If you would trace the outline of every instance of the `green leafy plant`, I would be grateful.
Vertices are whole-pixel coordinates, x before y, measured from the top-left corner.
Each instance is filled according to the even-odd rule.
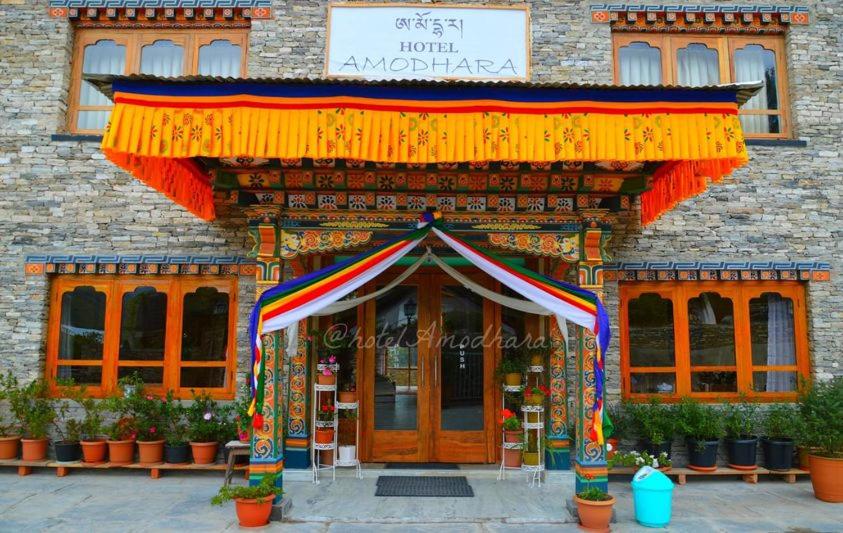
[[[10,393],[9,398],[10,407],[20,426],[22,434],[25,438],[34,439],[46,438],[50,427],[53,423],[57,415],[54,402],[49,396],[49,390],[45,381],[37,379],[22,387],[16,389]]]
[[[257,500],[257,503],[263,503],[283,494],[282,488],[275,486],[276,480],[276,475],[268,475],[263,477],[258,485],[252,486],[237,486],[231,485],[221,487],[219,491],[211,500],[212,505],[221,505],[232,500],[244,499]]]
[[[517,431],[521,430],[521,422],[516,413],[508,409],[503,409],[502,414],[502,425],[504,430],[509,431]]]
[[[164,402],[164,438],[167,445],[174,446],[187,444],[188,440],[188,426],[185,420],[186,409],[182,403],[174,399],[172,391],[168,391],[167,395]]]
[[[334,420],[335,407],[333,405],[323,404],[317,414],[317,420],[324,422],[329,422]]]
[[[72,418],[70,414],[72,412],[70,399],[64,399],[57,402],[57,416],[53,423],[56,431],[60,438],[60,442],[70,443],[77,442],[81,440],[82,429],[83,425],[81,420],[76,418]],[[72,383],[63,382],[59,382],[59,387],[72,386]]]
[[[763,433],[768,438],[777,440],[792,439],[796,434],[801,421],[799,415],[795,406],[788,404],[776,404],[770,406],[766,411],[763,418]]]
[[[647,403],[623,403],[623,409],[629,416],[629,421],[638,436],[654,444],[672,440],[676,429],[676,424],[673,406],[664,405],[658,397],[651,397]]]
[[[523,374],[528,366],[528,363],[521,354],[511,354],[513,355],[504,356],[500,361],[496,369],[496,376],[502,380],[505,375],[517,373]]]
[[[799,432],[796,437],[799,444],[812,449],[812,453],[823,457],[836,458],[843,458],[843,377],[839,376],[829,381],[815,383],[804,388],[799,397],[798,412],[800,417]]]
[[[605,491],[598,487],[594,487],[590,484],[593,479],[593,474],[586,473],[584,474],[586,481],[586,488],[577,494],[577,497],[583,500],[590,501],[607,501],[613,498]]]
[[[11,398],[17,394],[18,382],[10,371],[5,374],[0,376],[0,436],[10,436],[19,434],[20,430],[19,425],[15,422],[10,403]]]
[[[726,436],[733,439],[748,438],[752,437],[755,433],[755,427],[757,419],[758,405],[744,401],[733,403],[726,403],[723,410],[723,422]]]
[[[79,433],[80,431],[80,440],[91,441],[100,438],[104,432],[104,414],[106,409],[106,405],[104,401],[95,399],[88,396],[86,387],[84,385],[66,390],[70,397],[83,411],[83,416],[80,422]]]
[[[715,440],[723,436],[724,432],[723,417],[713,406],[703,404],[692,398],[684,397],[675,408],[677,429],[683,436],[700,441]]]
[[[612,423],[612,431],[605,436],[607,437],[622,438],[628,434],[630,430],[631,421],[629,412],[624,408],[623,404],[619,402],[606,404],[607,414]]]
[[[185,416],[188,426],[188,437],[191,442],[218,442],[223,435],[224,428],[222,421],[220,409],[216,401],[207,393],[198,394],[193,390],[193,402],[185,409]]]
[[[123,400],[123,414],[127,417],[132,419],[137,435],[137,439],[141,441],[156,441],[162,439],[166,423],[167,399],[160,399],[146,393],[144,385],[140,377],[124,382],[123,389],[124,393]]]

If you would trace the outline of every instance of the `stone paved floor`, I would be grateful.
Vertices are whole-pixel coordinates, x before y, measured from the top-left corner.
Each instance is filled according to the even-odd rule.
[[[64,532],[215,531],[238,530],[231,506],[213,507],[208,503],[221,481],[220,473],[170,473],[155,481],[140,471],[73,472],[66,478],[56,478],[51,470],[37,471],[29,477],[18,477],[13,469],[0,470],[0,532],[60,531]],[[344,478],[316,485],[306,482],[286,482],[286,488],[293,503],[290,523],[275,523],[267,529],[295,533],[303,532],[358,533],[377,531],[404,533],[435,530],[439,533],[464,532],[538,532],[577,531],[563,505],[571,490],[570,485],[546,485],[540,489],[529,489],[519,478],[501,482],[487,478],[469,480],[477,497],[457,499],[373,498],[375,478],[359,480]],[[691,479],[685,487],[677,487],[674,496],[674,516],[669,531],[696,532],[843,532],[843,504],[833,505],[814,500],[807,478],[793,485],[771,479],[752,485],[730,480],[703,481]],[[617,532],[652,531],[635,525],[629,488],[626,482],[613,482],[609,489],[617,496],[616,521],[612,529]]]

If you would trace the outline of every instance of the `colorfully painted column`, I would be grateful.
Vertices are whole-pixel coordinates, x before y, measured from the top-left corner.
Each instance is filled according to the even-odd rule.
[[[576,379],[577,389],[575,405],[576,427],[576,447],[575,468],[576,492],[582,491],[588,485],[608,490],[608,476],[605,444],[600,444],[591,438],[590,433],[595,403],[595,367],[597,352],[597,339],[593,333],[581,327],[577,327]],[[581,259],[578,265],[579,286],[596,293],[599,298],[603,299],[603,262],[607,257],[604,250],[610,235],[608,226],[601,225],[599,216],[585,218],[581,235]]]
[[[557,320],[553,317],[548,317],[548,330],[551,346],[549,358],[549,387],[551,392],[549,400],[549,412],[547,432],[549,442],[547,453],[546,468],[553,470],[570,470],[570,437],[568,433],[568,396],[566,360],[567,356],[567,347],[563,333],[560,329]],[[569,265],[562,263],[550,271],[553,278],[562,279]]]
[[[255,428],[252,439],[249,472],[249,483],[256,486],[266,475],[277,474],[276,486],[283,488],[282,476],[284,464],[284,431],[283,427],[284,413],[283,388],[282,376],[284,363],[283,334],[278,332],[266,334],[262,337],[265,361],[265,393],[262,413],[264,422],[261,428]],[[278,284],[281,278],[281,262],[278,251],[278,235],[277,212],[271,208],[250,210],[249,232],[256,244],[249,255],[256,258],[256,299],[268,289]]]

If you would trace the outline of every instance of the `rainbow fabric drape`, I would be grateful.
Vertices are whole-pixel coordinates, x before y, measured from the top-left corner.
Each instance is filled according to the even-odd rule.
[[[114,108],[101,147],[108,158],[207,221],[214,217],[212,190],[206,176],[191,163],[191,158],[343,158],[379,162],[414,163],[443,163],[489,161],[543,162],[572,161],[669,161],[654,177],[653,189],[642,194],[642,219],[649,223],[678,202],[704,190],[708,179],[718,180],[747,161],[734,87],[720,89],[568,87],[425,84],[427,85],[306,82],[134,80],[122,78],[112,81]]]
[[[483,251],[447,232],[442,226],[440,213],[424,213],[419,228],[380,246],[336,264],[279,285],[263,293],[253,309],[250,322],[250,337],[252,344],[252,404],[250,409],[255,427],[261,427],[263,423],[262,411],[265,373],[261,335],[288,327],[335,302],[377,276],[414,248],[432,231],[462,256],[512,290],[563,318],[590,330],[598,337],[598,349],[595,363],[596,401],[591,431],[593,440],[603,443],[603,361],[610,339],[610,328],[608,316],[600,300],[594,293],[531,271],[523,267],[509,265],[493,254]]]

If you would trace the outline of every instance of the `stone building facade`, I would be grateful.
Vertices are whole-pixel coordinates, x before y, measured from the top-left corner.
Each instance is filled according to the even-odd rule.
[[[96,137],[73,135],[66,128],[74,23],[66,16],[50,17],[47,1],[0,0],[0,94],[0,361],[23,380],[43,376],[51,275],[26,275],[26,256],[166,254],[170,256],[245,257],[252,247],[243,212],[230,205],[219,204],[217,220],[207,224],[105,160]],[[806,281],[811,371],[818,380],[841,374],[843,344],[843,282],[838,274],[843,267],[843,156],[839,147],[843,131],[843,45],[840,40],[843,11],[842,1],[779,0],[778,6],[807,8],[809,23],[788,25],[785,36],[793,139],[749,143],[750,163],[697,197],[681,204],[652,224],[642,228],[635,210],[614,227],[609,249],[616,264],[679,262],[698,263],[792,262],[830,264],[830,279]],[[592,1],[530,0],[532,47],[532,81],[612,83],[612,25],[592,20]],[[323,70],[326,34],[326,2],[313,0],[271,1],[271,17],[251,20],[247,69],[249,77],[319,77]],[[248,372],[247,316],[255,298],[255,276],[239,276],[238,348],[240,379]],[[619,344],[615,334],[607,363],[608,393],[615,398],[620,394]],[[618,283],[609,277],[606,284],[606,303],[615,327],[618,313]],[[717,6],[724,3],[699,0],[694,5]],[[757,8],[758,2],[745,1],[738,4]],[[658,271],[656,266],[644,266],[640,270]]]

